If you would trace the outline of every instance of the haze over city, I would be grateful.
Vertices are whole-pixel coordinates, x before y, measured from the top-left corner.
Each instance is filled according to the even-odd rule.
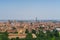
[[[60,0],[0,0],[0,20],[9,20],[7,19],[14,20],[35,20],[35,18],[36,16],[38,20],[43,20],[41,19],[46,20],[60,20]]]

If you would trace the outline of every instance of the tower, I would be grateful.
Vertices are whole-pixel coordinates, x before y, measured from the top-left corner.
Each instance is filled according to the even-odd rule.
[[[37,16],[35,20],[36,20],[37,23]]]

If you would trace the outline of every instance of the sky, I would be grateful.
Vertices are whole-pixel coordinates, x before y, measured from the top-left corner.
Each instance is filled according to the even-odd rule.
[[[0,0],[0,20],[10,20],[8,19],[13,20],[35,20],[36,16],[38,20],[60,20],[60,0]]]

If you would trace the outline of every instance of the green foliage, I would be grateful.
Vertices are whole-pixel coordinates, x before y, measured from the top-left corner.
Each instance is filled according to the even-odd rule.
[[[57,37],[59,37],[59,32],[56,30],[52,31],[54,32],[54,36]]]
[[[32,33],[28,33],[26,37],[26,38],[31,39],[32,37]]]
[[[32,40],[32,33],[28,33],[26,36],[26,40]]]
[[[25,32],[26,33],[28,34],[29,32],[27,28]]]
[[[3,35],[1,33],[0,35],[0,40],[2,40],[3,39]]]
[[[44,32],[39,30],[39,34],[36,34],[35,31],[36,30],[32,30],[32,33],[31,32],[30,34],[28,30],[26,30],[27,36],[26,34],[26,38],[22,39],[18,38],[18,37],[10,39],[13,40],[60,40],[59,32],[57,30],[53,30],[52,32],[48,30],[47,29],[46,33],[42,33]],[[2,33],[1,31],[0,34],[0,40],[9,40],[8,37],[8,32],[7,31]],[[33,33],[35,33],[37,37],[38,38],[34,38],[33,39],[32,34]]]
[[[9,40],[8,37],[8,32],[7,31],[5,32],[0,32],[0,39],[3,40]]]
[[[33,30],[32,28],[32,33],[36,34],[36,30]]]
[[[17,36],[15,40],[19,40],[19,36],[18,38]]]
[[[41,31],[39,31],[39,34],[36,34],[38,38],[39,36],[40,38],[45,36],[43,32]]]
[[[48,30],[47,33],[47,37],[53,37],[54,36],[54,32],[52,32]]]
[[[13,40],[17,40],[14,38],[10,39]]]

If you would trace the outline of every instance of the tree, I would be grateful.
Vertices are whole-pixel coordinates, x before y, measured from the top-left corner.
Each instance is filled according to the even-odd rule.
[[[32,33],[35,34],[36,34],[36,31],[32,29]]]
[[[0,40],[3,40],[3,34],[0,34]]]
[[[15,38],[10,39],[13,40],[15,40]]]
[[[32,38],[32,33],[28,33],[26,36],[26,40],[31,40]]]
[[[53,29],[54,35],[55,37],[59,37],[59,32],[55,29],[54,31]]]
[[[19,40],[19,37],[16,37],[16,40]]]
[[[45,34],[43,33],[44,32],[39,30],[39,34],[36,34],[37,38],[37,40],[45,40]]]
[[[47,37],[51,37],[51,33],[50,30],[48,30],[46,31]]]
[[[55,40],[54,33],[53,31],[47,30],[47,34],[46,32],[47,36],[46,38],[49,40]]]
[[[29,32],[27,28],[25,32],[26,33],[28,34]]]
[[[9,40],[8,36],[8,32],[6,30],[3,35],[3,40]]]

